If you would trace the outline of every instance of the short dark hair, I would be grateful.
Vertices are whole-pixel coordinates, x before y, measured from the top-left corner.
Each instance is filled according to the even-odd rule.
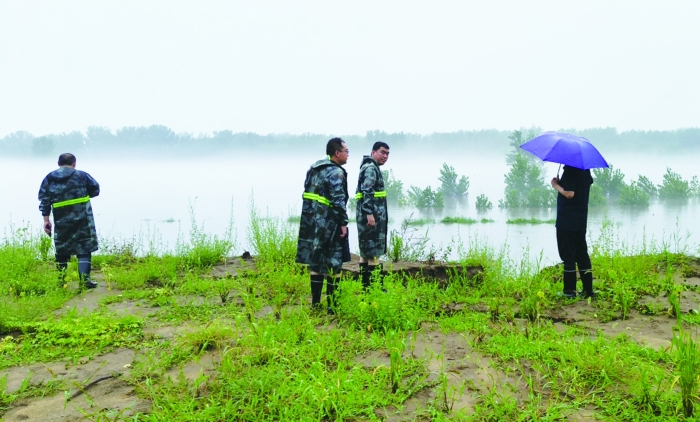
[[[345,142],[341,139],[342,138],[336,137],[329,140],[326,147],[326,154],[331,157],[335,156],[336,151],[341,151],[343,150],[343,146],[341,145]]]
[[[390,149],[388,145],[384,142],[378,141],[379,142],[375,142],[372,148],[372,151],[376,151],[383,147],[384,148],[388,150]]]
[[[64,153],[59,156],[58,161],[58,165],[61,166],[67,165],[68,166],[74,165],[76,161],[76,157],[73,154],[69,153]]]

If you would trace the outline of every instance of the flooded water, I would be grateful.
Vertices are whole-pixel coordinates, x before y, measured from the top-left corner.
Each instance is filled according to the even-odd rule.
[[[100,160],[78,157],[78,168],[89,172],[101,185],[101,195],[92,201],[99,235],[106,238],[140,238],[144,241],[155,233],[163,247],[173,248],[179,236],[187,237],[190,226],[190,204],[194,209],[197,221],[207,232],[221,234],[226,229],[232,213],[238,237],[239,252],[248,248],[246,237],[251,199],[262,213],[285,218],[300,211],[304,176],[309,165],[320,157],[315,155],[281,156],[264,156],[257,153],[224,157],[159,161],[146,158]],[[509,256],[517,261],[527,247],[530,259],[542,253],[543,264],[559,262],[556,246],[554,225],[507,225],[506,220],[519,217],[545,219],[555,219],[556,210],[500,210],[497,205],[504,194],[504,175],[509,169],[501,154],[452,156],[446,151],[430,151],[426,156],[402,156],[400,148],[395,147],[386,166],[406,186],[439,186],[439,171],[444,161],[452,165],[458,173],[470,177],[469,197],[460,203],[449,204],[440,212],[423,212],[410,208],[390,207],[391,229],[397,229],[405,217],[433,219],[437,222],[445,216],[461,216],[477,219],[488,218],[495,222],[462,226],[437,223],[419,227],[420,234],[427,231],[433,245],[444,246],[459,240],[466,244],[475,240],[500,250],[506,244]],[[696,198],[685,203],[673,204],[656,202],[645,208],[606,207],[590,209],[589,236],[595,239],[604,221],[612,221],[620,227],[617,233],[620,241],[633,245],[641,244],[642,239],[670,240],[673,234],[681,237],[691,253],[697,254],[700,241],[700,204]],[[0,163],[9,176],[3,186],[0,216],[6,227],[30,224],[38,230],[41,222],[37,194],[42,177],[55,168],[55,158],[25,160],[2,157]],[[659,185],[668,166],[687,180],[700,173],[693,157],[665,157],[619,154],[605,157],[633,181],[641,173]],[[352,149],[347,169],[350,189],[354,193],[362,152]],[[479,194],[486,194],[495,207],[487,212],[477,212],[473,203]],[[547,162],[545,166],[549,178],[556,175],[558,166]],[[357,250],[356,228],[351,224],[352,249]]]

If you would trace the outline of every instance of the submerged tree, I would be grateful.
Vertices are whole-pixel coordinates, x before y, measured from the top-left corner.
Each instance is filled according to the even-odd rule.
[[[458,175],[452,166],[448,166],[445,162],[440,172],[439,180],[441,183],[441,191],[445,197],[462,197],[467,195],[470,183],[467,177],[463,175],[458,179]]]
[[[515,130],[508,137],[509,141],[509,145],[511,152],[507,154],[506,158],[507,164],[512,165],[514,164],[517,156],[524,156],[530,161],[534,162],[541,166],[541,162],[537,160],[534,156],[521,149],[519,146],[534,138],[536,134],[533,130],[529,130],[526,134],[519,130]]]
[[[523,155],[516,155],[510,170],[505,176],[505,199],[498,202],[500,208],[537,207],[551,207],[556,205],[556,197],[555,193],[545,182],[542,168],[539,163],[532,160]]]
[[[439,189],[435,191],[429,186],[424,189],[415,186],[411,186],[408,192],[409,202],[418,208],[444,208],[444,200],[442,192]]]
[[[667,170],[663,177],[663,183],[659,186],[658,193],[660,198],[665,199],[686,199],[690,197],[692,192],[690,184],[688,181],[683,179],[678,173],[674,172],[668,167]]]
[[[406,200],[404,192],[403,182],[394,177],[393,170],[383,170],[382,173],[384,181],[385,186],[385,190],[387,194],[387,201],[388,201],[400,204],[404,204]]]
[[[613,165],[609,163],[609,168],[593,169],[593,171],[595,178],[595,182],[602,190],[604,195],[615,198],[619,196],[622,189],[625,184],[624,179],[625,175],[618,169],[614,169]]]
[[[628,185],[623,185],[618,199],[617,204],[621,205],[632,206],[647,206],[649,203],[650,195],[635,181],[634,181]]]

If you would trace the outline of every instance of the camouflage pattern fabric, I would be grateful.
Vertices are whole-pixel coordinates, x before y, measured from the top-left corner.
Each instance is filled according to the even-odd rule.
[[[54,208],[53,204],[64,201],[86,197],[95,197],[99,195],[99,184],[88,173],[68,167],[62,167],[48,174],[42,181],[38,196],[40,203],[39,208],[43,216],[49,216],[53,211],[54,229],[54,242],[57,255],[69,255],[88,254],[98,250],[98,242],[91,205],[89,201],[72,205]]]
[[[304,188],[305,194],[312,194],[328,200],[328,205],[316,200],[305,198],[303,201],[296,262],[309,265],[310,271],[325,274],[338,274],[342,267],[342,263],[350,261],[349,250],[349,245],[347,237],[341,238],[341,226],[347,226],[348,222],[346,207],[348,199],[347,176],[346,172],[341,166],[326,158],[313,164],[307,173]]]
[[[362,197],[358,199],[356,213],[360,254],[363,258],[374,257],[379,257],[385,254],[387,250],[388,210],[386,197],[375,198],[375,192],[385,192],[385,186],[382,174],[376,161],[370,156],[364,156],[360,169],[356,194],[362,193]],[[370,213],[375,219],[375,226],[370,228],[367,224],[367,217]]]

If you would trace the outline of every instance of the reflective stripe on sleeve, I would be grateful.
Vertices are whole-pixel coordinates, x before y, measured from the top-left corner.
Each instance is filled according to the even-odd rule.
[[[377,191],[374,193],[374,197],[377,198],[385,198],[388,196],[387,195],[386,191]],[[357,193],[355,197],[357,200],[362,199],[364,193],[360,192],[358,193]]]

